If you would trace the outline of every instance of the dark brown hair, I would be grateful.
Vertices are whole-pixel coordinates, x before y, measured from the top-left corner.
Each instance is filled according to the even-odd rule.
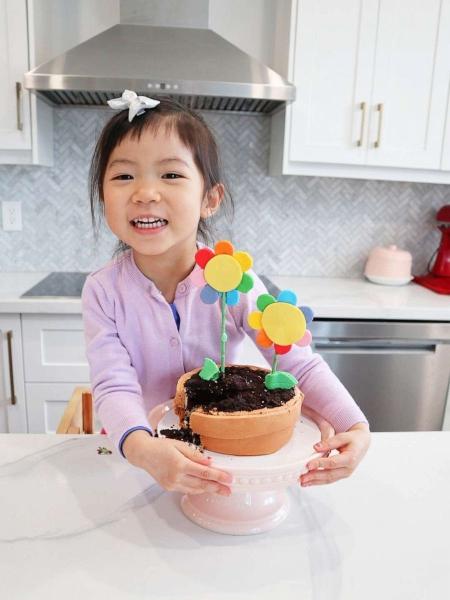
[[[214,136],[203,118],[197,113],[170,98],[163,97],[155,108],[146,110],[143,114],[134,117],[133,122],[128,122],[128,110],[123,110],[113,116],[106,124],[101,132],[94,151],[89,172],[89,190],[92,222],[95,234],[98,235],[99,217],[103,215],[103,188],[105,173],[109,159],[114,149],[127,136],[139,140],[143,131],[150,129],[155,134],[162,124],[168,132],[175,131],[184,145],[191,151],[195,163],[204,180],[204,194],[210,191],[218,184],[224,184],[225,193],[221,207],[225,209],[229,208],[232,214],[234,207],[231,195],[223,179],[218,149]],[[212,231],[210,225],[201,217],[198,228],[198,233],[205,243],[211,243]],[[120,241],[115,253],[125,250],[128,246]]]

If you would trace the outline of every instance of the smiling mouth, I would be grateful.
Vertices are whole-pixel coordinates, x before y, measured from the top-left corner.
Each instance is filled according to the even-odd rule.
[[[167,220],[160,218],[154,218],[156,219],[148,218],[137,218],[139,219],[134,219],[130,221],[131,225],[137,228],[142,229],[156,229],[164,226],[168,224]]]

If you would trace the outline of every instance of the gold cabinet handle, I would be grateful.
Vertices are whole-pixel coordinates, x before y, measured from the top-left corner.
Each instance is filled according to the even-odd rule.
[[[360,137],[356,144],[357,144],[358,147],[361,147],[363,143],[363,138],[365,121],[366,109],[366,102],[361,102],[359,106],[360,110],[362,111],[361,118]]]
[[[376,105],[376,109],[379,113],[378,128],[377,139],[374,143],[374,148],[379,148],[381,143],[381,136],[382,126],[383,112],[384,108],[382,103],[380,103]]]
[[[17,125],[17,129],[20,131],[24,130],[23,129],[23,124],[21,111],[22,101],[22,86],[20,82],[16,82],[16,109]]]
[[[17,401],[16,399],[14,381],[13,359],[12,350],[12,342],[13,332],[11,331],[6,332],[8,352],[9,372],[10,387],[11,397],[11,405],[15,405]]]

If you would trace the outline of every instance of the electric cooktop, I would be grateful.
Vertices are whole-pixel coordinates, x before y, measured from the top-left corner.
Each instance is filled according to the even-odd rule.
[[[80,272],[53,272],[23,294],[21,298],[34,297],[73,297],[77,298],[81,297],[81,292],[88,273]],[[265,275],[258,275],[266,286],[269,292],[277,297],[279,290]]]
[[[21,298],[32,297],[81,297],[81,292],[88,273],[76,272],[53,272],[23,294]]]

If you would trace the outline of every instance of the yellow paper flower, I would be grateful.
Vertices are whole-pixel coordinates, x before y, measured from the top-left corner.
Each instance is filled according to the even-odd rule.
[[[201,293],[201,299],[208,304],[212,304],[218,300],[221,293],[226,293],[226,304],[231,305],[236,305],[239,301],[239,292],[247,293],[253,286],[253,280],[251,276],[245,272],[251,268],[253,263],[252,257],[247,252],[239,251],[235,252],[232,243],[226,240],[223,240],[216,243],[214,252],[208,248],[202,248],[196,254],[195,259],[197,263],[204,271],[203,275],[207,285],[206,284]]]
[[[306,329],[307,325],[313,318],[313,311],[308,307],[297,307],[297,298],[294,292],[287,290],[282,290],[276,300],[271,294],[263,294],[258,297],[257,302],[258,311],[251,312],[248,317],[248,323],[252,329],[259,330],[255,340],[259,345],[267,348],[273,345],[277,355],[286,354],[291,348],[292,344],[296,343],[301,346],[308,345],[311,341],[311,333]]]

